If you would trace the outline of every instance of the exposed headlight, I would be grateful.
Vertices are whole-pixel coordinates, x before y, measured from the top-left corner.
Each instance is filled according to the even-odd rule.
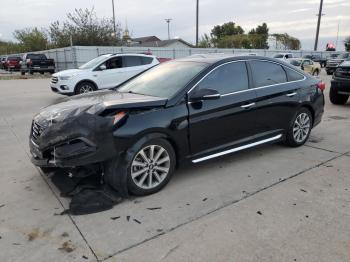
[[[59,76],[59,79],[62,80],[69,80],[77,75],[78,74],[72,74],[74,75],[63,76]]]

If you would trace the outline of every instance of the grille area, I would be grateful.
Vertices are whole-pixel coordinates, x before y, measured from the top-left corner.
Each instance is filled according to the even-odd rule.
[[[44,128],[35,121],[33,121],[32,128],[32,138],[33,136],[34,140],[37,140],[41,135],[44,130]]]
[[[52,77],[51,82],[52,83],[56,84],[58,81],[58,77]]]
[[[336,76],[350,78],[350,67],[349,69],[339,68],[338,68],[335,73]]]

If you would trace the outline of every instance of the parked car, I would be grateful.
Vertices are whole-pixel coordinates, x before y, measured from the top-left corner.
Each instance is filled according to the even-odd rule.
[[[7,59],[7,56],[2,56],[0,60],[0,69],[4,69],[4,65]]]
[[[336,58],[337,57],[341,54],[338,53],[334,53],[330,54],[327,58],[327,60]]]
[[[337,58],[327,60],[326,69],[327,75],[332,75],[338,66],[338,65],[347,60],[350,60],[350,53],[343,53],[336,57]]]
[[[115,87],[128,79],[160,63],[159,62],[156,57],[142,54],[105,54],[94,59],[81,66],[77,69],[65,70],[54,74],[50,84],[52,91],[62,94],[69,95],[85,93],[98,90],[99,89],[103,89]]]
[[[309,74],[315,76],[315,75],[318,76],[321,70],[321,68],[320,64],[309,59],[299,58],[294,58],[292,59],[288,59],[288,62],[304,71]]]
[[[23,55],[23,59],[21,66],[21,74],[25,76],[25,73],[33,74],[36,72],[43,74],[46,72],[53,74],[55,71],[55,64],[54,59],[48,59],[45,54],[28,53]]]
[[[124,194],[146,195],[157,192],[168,183],[176,167],[186,163],[197,163],[235,152],[261,145],[283,141],[291,147],[301,146],[307,141],[312,128],[319,124],[324,110],[324,83],[287,63],[274,59],[259,56],[219,57],[208,56],[207,58],[193,57],[170,61],[159,65],[126,82],[114,90],[105,90],[66,98],[63,102],[44,108],[34,117],[30,135],[30,150],[34,165],[44,168],[56,167],[67,171],[72,175],[88,170],[103,171],[105,181]]]
[[[294,57],[292,53],[279,53],[275,55],[274,54],[273,58],[285,60],[285,59],[289,59]]]
[[[20,70],[21,68],[21,64],[22,58],[19,56],[8,56],[5,61],[3,65],[3,68],[6,70]]]
[[[334,104],[345,104],[348,100],[350,93],[350,61],[345,61],[339,65],[333,75],[333,79],[331,81],[331,88],[329,93],[330,101]]]
[[[327,62],[327,58],[323,58],[319,55],[304,55],[303,58],[313,60],[311,61],[319,63],[321,67],[325,67]]]

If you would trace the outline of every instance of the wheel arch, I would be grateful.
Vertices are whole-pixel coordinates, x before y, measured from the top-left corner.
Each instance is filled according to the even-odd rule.
[[[74,91],[75,93],[77,88],[81,83],[86,82],[93,84],[95,88],[96,91],[98,88],[97,84],[92,80],[90,79],[85,79],[81,80],[75,84],[74,89]]]
[[[302,104],[300,108],[304,108],[308,109],[311,113],[312,117],[312,125],[314,124],[315,116],[315,111],[311,105],[309,104],[305,104],[307,103],[303,104]]]

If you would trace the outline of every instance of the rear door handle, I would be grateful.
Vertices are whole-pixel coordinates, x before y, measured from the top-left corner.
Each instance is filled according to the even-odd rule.
[[[246,109],[251,107],[255,105],[255,103],[249,103],[251,104],[242,105],[241,108],[245,108]]]
[[[293,93],[289,93],[285,96],[289,97],[292,97],[296,95],[298,93],[294,92]]]

